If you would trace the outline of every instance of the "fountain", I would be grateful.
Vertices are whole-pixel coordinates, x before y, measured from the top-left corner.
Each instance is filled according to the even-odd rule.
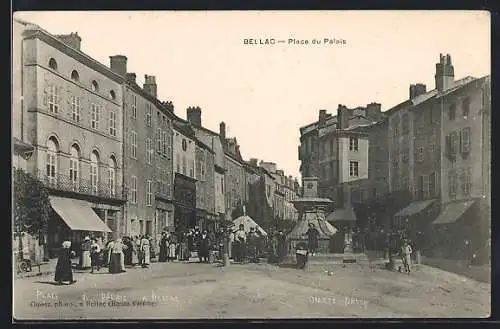
[[[294,253],[296,244],[303,239],[309,227],[309,223],[313,223],[319,232],[318,247],[318,253],[328,253],[329,251],[330,239],[338,230],[326,221],[325,212],[332,206],[333,202],[332,200],[318,197],[317,189],[318,183],[318,177],[303,177],[303,197],[291,201],[299,214],[298,221],[293,230],[287,235],[287,239],[289,242],[290,252]]]

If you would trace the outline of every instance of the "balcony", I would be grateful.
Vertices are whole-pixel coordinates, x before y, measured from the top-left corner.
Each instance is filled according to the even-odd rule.
[[[122,202],[126,201],[127,197],[126,189],[121,186],[117,185],[113,188],[110,187],[107,180],[105,182],[99,181],[93,185],[90,179],[84,179],[80,177],[77,181],[73,181],[69,175],[57,174],[53,177],[48,176],[45,170],[38,170],[36,176],[48,189],[59,194],[71,194],[84,196],[88,199],[105,199],[113,201],[118,201]]]

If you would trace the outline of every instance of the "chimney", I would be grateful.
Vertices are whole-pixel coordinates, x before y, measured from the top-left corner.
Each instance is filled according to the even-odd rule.
[[[154,97],[155,98],[157,98],[157,88],[155,76],[147,75],[145,75],[145,78],[143,86],[143,90],[148,94]]]
[[[415,98],[426,93],[426,85],[421,83],[416,83],[418,84],[412,84],[410,85],[409,92],[410,100]]]
[[[319,124],[322,125],[325,123],[327,116],[326,110],[322,109],[323,110],[319,110]]]
[[[439,63],[436,63],[436,67],[435,82],[437,91],[442,91],[446,90],[453,84],[454,80],[454,68],[452,64],[450,55],[448,53],[445,57],[443,54],[440,54],[440,59]]]
[[[125,76],[126,76],[126,80],[129,82],[137,83],[136,82],[136,74],[134,73],[126,73]]]
[[[276,173],[281,176],[284,176],[284,171],[282,170],[276,170]]]
[[[166,102],[161,102],[161,103],[166,109],[172,113],[174,113],[174,106],[172,102],[170,101],[164,101]]]
[[[367,104],[366,109],[366,113],[368,118],[374,120],[379,120],[381,116],[381,105],[382,104],[373,102],[369,104]]]
[[[221,122],[220,124],[219,133],[222,140],[223,142],[226,138],[226,126],[224,122]]]
[[[117,74],[123,76],[125,76],[127,72],[127,57],[122,55],[113,55],[115,56],[110,56],[110,69]]]
[[[199,107],[188,107],[186,111],[187,115],[187,120],[193,125],[201,127],[201,108]]]
[[[72,33],[64,35],[56,35],[57,38],[66,44],[73,48],[77,50],[81,50],[81,39],[80,35],[79,37],[77,32],[73,33]]]
[[[349,127],[349,114],[350,110],[348,108],[341,104],[339,104],[337,111],[337,129],[345,129]]]

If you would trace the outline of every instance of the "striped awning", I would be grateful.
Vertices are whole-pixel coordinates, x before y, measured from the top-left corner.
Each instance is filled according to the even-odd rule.
[[[395,217],[408,217],[419,213],[423,210],[430,206],[436,200],[432,199],[431,200],[417,201],[411,203],[406,207],[401,210],[397,213],[396,212]]]
[[[100,232],[113,232],[94,211],[87,201],[80,200],[60,197],[51,196],[50,201],[51,205],[54,210],[63,220],[71,230],[77,231]]]

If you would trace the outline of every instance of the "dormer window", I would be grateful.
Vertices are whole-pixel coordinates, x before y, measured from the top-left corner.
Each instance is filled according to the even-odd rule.
[[[98,84],[94,79],[91,84],[92,91],[97,92],[99,91],[99,86]]]
[[[49,62],[48,65],[49,63],[49,68],[55,71],[57,71],[57,67],[58,68],[56,60],[54,58],[50,58]]]
[[[77,82],[79,81],[79,75],[77,71],[75,70],[73,70],[71,74],[71,79]]]

